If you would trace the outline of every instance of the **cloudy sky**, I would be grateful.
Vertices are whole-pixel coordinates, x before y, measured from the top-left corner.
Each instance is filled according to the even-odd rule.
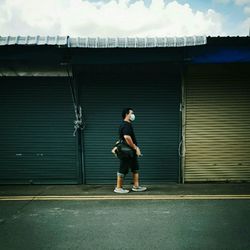
[[[191,35],[222,36],[228,35],[233,36],[237,35],[241,36],[245,36],[249,34],[250,22],[250,0],[178,0],[174,1],[170,0],[0,0],[0,36],[33,35],[68,35],[74,37],[80,36],[85,37],[139,37],[162,36],[187,36]]]

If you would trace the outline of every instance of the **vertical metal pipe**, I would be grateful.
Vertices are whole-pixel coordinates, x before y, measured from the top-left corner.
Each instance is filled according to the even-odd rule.
[[[74,75],[73,70],[71,66],[69,70],[69,66],[68,64],[67,69],[70,87],[74,109],[76,118],[78,117],[80,111],[79,92],[79,86],[76,80],[75,73]],[[82,128],[81,129],[77,129],[76,134],[77,150],[78,162],[80,166],[79,167],[80,171],[80,175],[81,183],[85,184],[86,182],[85,173],[84,154],[84,144],[83,139],[84,139],[83,135]]]
[[[181,130],[182,136],[181,158],[181,183],[185,184],[185,155],[186,147],[185,149],[186,143],[185,143],[186,125],[186,98],[185,73],[185,68],[183,64],[181,67],[181,82],[182,100],[182,105],[181,109],[182,111],[181,113],[182,117],[181,122],[182,126]]]

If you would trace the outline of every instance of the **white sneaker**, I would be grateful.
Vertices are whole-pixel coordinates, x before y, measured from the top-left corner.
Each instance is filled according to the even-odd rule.
[[[128,190],[121,188],[117,188],[117,186],[114,190],[115,193],[124,194],[129,193],[129,190]]]
[[[139,186],[137,187],[133,186],[132,189],[132,191],[138,192],[142,192],[148,190],[146,189],[148,188]]]

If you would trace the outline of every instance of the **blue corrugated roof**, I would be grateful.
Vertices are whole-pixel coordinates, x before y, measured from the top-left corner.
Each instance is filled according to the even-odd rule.
[[[74,48],[142,48],[165,47],[175,47],[192,46],[203,45],[207,43],[207,38],[204,36],[176,37],[157,37],[135,38],[102,38],[98,37],[94,38],[90,38],[82,37],[72,38],[68,36],[8,36],[4,37],[0,36],[0,46],[9,45],[61,45]]]

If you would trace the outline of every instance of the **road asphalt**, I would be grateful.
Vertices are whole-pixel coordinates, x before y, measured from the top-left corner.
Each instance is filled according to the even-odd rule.
[[[250,249],[250,184],[222,184],[184,184],[148,185],[148,191],[140,194],[131,192],[122,199],[112,191],[115,186],[109,185],[9,185],[0,185],[0,250],[28,249],[35,250],[92,249],[166,249],[174,250],[191,249]],[[39,200],[38,197],[55,197],[51,200]],[[14,200],[23,196],[32,198],[23,200]],[[73,197],[73,200],[67,200],[66,197]],[[81,199],[81,197],[88,197],[88,199]],[[3,199],[9,196],[9,200]]]

